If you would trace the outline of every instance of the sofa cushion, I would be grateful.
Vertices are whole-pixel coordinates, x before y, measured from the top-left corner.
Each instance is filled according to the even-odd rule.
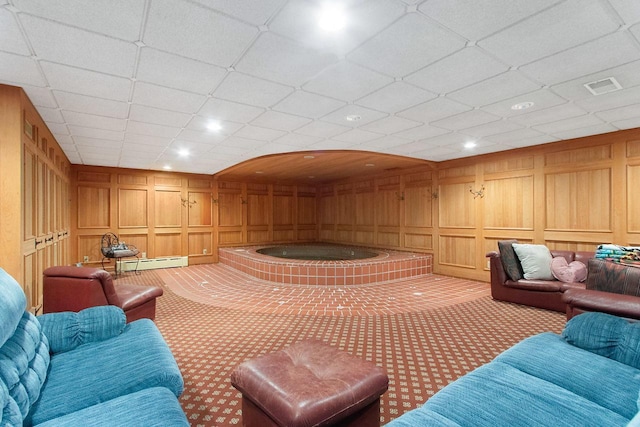
[[[23,290],[13,277],[0,267],[0,288],[3,290],[0,293],[0,307],[3,307],[0,311],[0,347],[12,336],[21,320],[24,311],[26,307],[26,297]]]
[[[623,318],[599,312],[589,312],[573,317],[566,325],[562,335],[567,342],[575,346],[596,354],[606,357],[636,368],[640,370],[640,322],[631,322]]]
[[[629,295],[640,296],[640,268],[626,266],[601,259],[589,259],[588,266],[588,275],[586,283],[586,288],[588,289],[615,293]]]
[[[513,246],[514,250],[518,257],[524,273],[523,275],[525,279],[550,280],[554,280],[555,279],[551,271],[551,266],[552,256],[550,251],[545,245],[523,244],[514,243]]]
[[[190,426],[178,401],[171,391],[163,387],[154,387],[116,398],[52,420],[38,425],[38,427],[73,427],[89,424],[93,427],[134,426],[156,427],[173,426]]]
[[[501,262],[508,277],[513,281],[517,281],[524,278],[521,264],[511,244],[519,242],[516,240],[504,240],[502,241],[498,241],[498,247],[499,249]]]
[[[585,264],[579,261],[573,261],[568,263],[565,257],[554,257],[551,262],[551,270],[553,275],[556,279],[566,283],[581,282],[585,280],[587,275],[587,268]]]
[[[77,312],[65,312],[45,314],[37,317],[49,342],[51,353],[57,353],[71,350],[82,344],[97,341],[101,341],[119,335],[124,329],[126,322],[126,317],[121,308],[113,306],[99,306],[90,308]]]
[[[127,325],[121,335],[106,340],[82,345],[70,351],[53,355],[51,359],[50,369],[41,392],[40,398],[32,408],[28,422],[37,424],[128,394],[147,388],[159,386],[168,388],[175,396],[179,396],[183,389],[183,380],[174,358],[155,324],[150,319],[141,319]]]

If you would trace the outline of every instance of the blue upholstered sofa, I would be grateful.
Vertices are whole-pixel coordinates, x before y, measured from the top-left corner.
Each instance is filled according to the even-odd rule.
[[[592,312],[578,315],[568,322],[562,334],[544,333],[528,338],[502,353],[491,362],[458,379],[434,395],[422,406],[404,414],[386,425],[390,427],[441,426],[598,426],[640,426],[638,399],[640,388],[640,323],[603,313]]]
[[[157,328],[151,320],[143,319],[127,324],[122,310],[114,306],[94,307],[75,313],[68,312],[49,314],[37,317],[25,310],[26,298],[18,283],[0,268],[0,426],[134,426],[189,426],[177,399],[183,389],[183,379],[174,358]]]

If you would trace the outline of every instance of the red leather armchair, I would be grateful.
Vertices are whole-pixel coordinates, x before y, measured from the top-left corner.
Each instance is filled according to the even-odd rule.
[[[76,312],[93,306],[112,305],[122,308],[125,313],[128,322],[143,318],[155,319],[156,298],[163,294],[163,290],[158,287],[127,284],[120,284],[114,285],[111,274],[104,270],[94,268],[66,266],[57,266],[48,268],[44,272],[43,295],[43,313],[70,311]]]

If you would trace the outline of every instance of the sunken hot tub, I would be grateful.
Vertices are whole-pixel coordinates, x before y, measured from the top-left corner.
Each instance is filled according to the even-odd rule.
[[[235,247],[219,248],[219,262],[235,269],[260,279],[280,283],[306,285],[361,285],[409,278],[432,273],[432,254],[427,254],[328,244],[302,244],[298,245]]]

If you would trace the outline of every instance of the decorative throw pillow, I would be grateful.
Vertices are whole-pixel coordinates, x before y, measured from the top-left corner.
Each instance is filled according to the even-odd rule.
[[[512,245],[517,255],[523,270],[525,279],[534,280],[553,280],[555,279],[551,271],[551,266],[552,256],[549,250],[545,245],[523,244],[514,243]]]
[[[498,245],[501,262],[505,271],[512,281],[517,281],[524,278],[521,264],[511,244],[519,242],[516,240],[504,240],[502,241],[498,241]]]
[[[552,259],[551,266],[551,270],[554,277],[560,281],[568,283],[579,282],[586,280],[587,274],[587,268],[585,264],[579,261],[574,261],[569,264],[564,257],[560,256]]]

